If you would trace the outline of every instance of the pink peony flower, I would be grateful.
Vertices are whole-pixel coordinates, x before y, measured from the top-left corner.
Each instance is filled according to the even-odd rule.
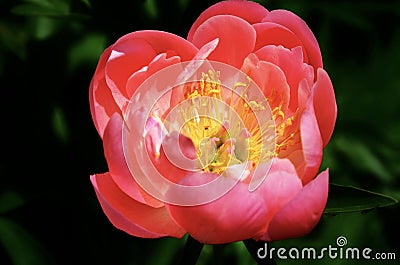
[[[322,151],[331,138],[336,118],[337,109],[332,83],[322,65],[321,53],[315,37],[303,20],[287,10],[269,11],[257,3],[246,1],[222,1],[205,10],[194,23],[186,39],[162,31],[137,31],[122,37],[102,53],[90,86],[90,105],[92,117],[97,130],[102,139],[109,172],[90,176],[91,180],[103,210],[113,225],[134,236],[152,238],[167,236],[180,237],[187,233],[202,243],[213,244],[233,242],[250,238],[269,241],[302,236],[311,231],[319,221],[326,204],[328,193],[328,169],[318,174],[322,158]],[[171,71],[177,65],[186,65],[182,72],[192,67],[205,69],[197,80],[178,86],[170,93],[156,99],[148,112],[140,112],[139,105],[147,106],[142,100],[152,100],[151,96],[145,97],[145,82],[166,69]],[[139,175],[146,176],[146,172],[156,172],[169,183],[181,185],[176,189],[170,187],[159,196],[151,191]],[[226,65],[227,72],[234,68],[248,79],[228,87],[223,85],[233,78],[214,66]],[[175,111],[188,116],[176,131],[165,129],[176,120]],[[258,87],[264,99],[260,101],[248,99],[256,96],[247,91],[252,84]],[[177,199],[195,202],[200,198],[215,198],[197,203],[176,203]],[[220,119],[193,114],[209,111],[211,115],[220,115]],[[143,161],[140,147],[146,149],[148,161]],[[261,175],[261,180],[251,189],[251,182]],[[180,191],[179,187],[196,187],[192,194],[188,188]],[[199,60],[206,60],[202,65],[190,64]],[[258,122],[267,116],[265,125]],[[273,148],[265,143],[273,140]],[[153,174],[147,174],[152,183]],[[273,122],[272,133],[270,124],[268,118]],[[229,114],[234,112],[236,119]]]

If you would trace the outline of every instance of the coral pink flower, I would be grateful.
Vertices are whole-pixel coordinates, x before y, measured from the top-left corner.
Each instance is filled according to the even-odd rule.
[[[109,172],[90,176],[91,180],[103,210],[113,225],[134,236],[152,238],[167,236],[180,237],[187,233],[202,243],[212,244],[233,242],[250,238],[269,241],[302,236],[311,231],[319,221],[326,204],[328,193],[328,169],[318,174],[322,158],[322,150],[330,140],[336,119],[337,108],[332,83],[323,67],[319,46],[309,27],[297,15],[285,10],[269,11],[257,3],[246,1],[222,1],[205,10],[194,23],[186,39],[162,31],[138,31],[125,35],[105,50],[101,56],[90,86],[90,104],[92,117],[97,130],[102,139]],[[137,180],[126,148],[132,149],[131,156],[135,156],[135,146],[124,146],[124,126],[133,129],[141,120],[127,119],[131,99],[145,81],[162,70],[182,62],[190,62],[199,58],[223,63],[239,70],[258,86],[268,103],[274,125],[275,142],[274,149],[265,156],[257,156],[260,152],[259,139],[265,136],[253,124],[254,118],[246,118],[243,129],[228,138],[226,132],[232,124],[219,124],[206,120],[193,120],[182,127],[178,134],[164,131],[165,115],[187,99],[218,98],[234,109],[242,119],[247,115],[244,110],[249,105],[239,99],[237,104],[232,103],[232,98],[224,97],[217,72],[204,73],[203,78],[189,87],[183,87],[156,104],[163,112],[159,115],[153,112],[145,122],[143,133],[143,142],[154,167],[168,181],[189,187],[203,185],[219,178],[223,184],[232,187],[228,192],[207,203],[195,205],[181,205],[162,200],[147,191]],[[249,191],[249,181],[258,172],[269,172],[265,178],[255,190]],[[174,149],[181,151],[187,159],[187,167],[172,163],[169,158],[175,156]],[[196,171],[188,170],[196,159],[200,161],[207,160],[207,165]],[[202,156],[211,152],[215,158],[212,163]],[[249,148],[240,147],[245,142]],[[247,150],[246,157],[241,152]],[[191,196],[182,192],[181,196]],[[240,170],[241,176],[236,175]]]

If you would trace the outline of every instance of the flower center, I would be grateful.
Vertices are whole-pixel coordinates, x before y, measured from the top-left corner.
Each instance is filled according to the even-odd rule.
[[[240,82],[236,82],[231,89],[221,85],[219,72],[210,71],[202,74],[201,80],[185,84],[184,89],[184,100],[180,106],[180,112],[185,122],[181,128],[180,132],[191,139],[195,145],[199,166],[203,171],[222,174],[228,166],[249,162],[251,169],[275,156],[274,148],[270,148],[272,142],[274,145],[275,129],[273,122],[259,121],[259,113],[266,110],[266,101],[249,100],[249,90],[250,78],[247,84]]]

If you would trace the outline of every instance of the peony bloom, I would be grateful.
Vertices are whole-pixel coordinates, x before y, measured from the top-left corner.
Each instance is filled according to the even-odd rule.
[[[152,238],[167,236],[180,237],[187,233],[202,243],[213,244],[232,242],[251,238],[268,241],[303,236],[313,229],[322,215],[328,197],[328,169],[318,174],[322,158],[322,151],[331,138],[336,118],[337,109],[332,84],[322,65],[321,53],[315,37],[303,20],[287,10],[269,11],[257,3],[246,1],[222,1],[205,10],[194,23],[186,39],[162,31],[137,31],[121,37],[102,54],[90,85],[90,107],[95,126],[102,139],[109,172],[90,176],[91,180],[103,210],[114,226],[134,236]],[[152,95],[170,84],[161,77],[164,69],[173,80],[183,81],[156,99]],[[153,184],[159,180],[164,190],[158,191]],[[188,79],[196,71],[197,79]],[[156,79],[151,87],[147,82]],[[163,176],[163,181],[153,175]],[[241,74],[235,75],[232,68]],[[179,120],[183,122],[174,127]]]

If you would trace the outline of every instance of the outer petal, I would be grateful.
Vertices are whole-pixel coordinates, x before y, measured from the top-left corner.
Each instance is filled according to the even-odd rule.
[[[322,58],[319,46],[317,40],[308,26],[301,18],[289,11],[285,10],[275,10],[268,13],[266,17],[263,20],[263,22],[271,22],[279,24],[284,26],[293,32],[300,40],[302,42],[302,46],[305,48],[309,64],[313,66],[315,70],[321,67],[322,69]]]
[[[317,176],[318,177],[308,184],[297,194],[295,198],[291,201],[281,210],[277,213],[271,221],[265,236],[265,240],[272,241],[303,236],[310,232],[316,225],[319,221],[326,204],[328,196],[328,188],[329,174],[327,169]]]
[[[106,128],[104,135],[103,144],[105,155],[112,178],[121,190],[133,199],[139,202],[148,204],[154,207],[161,207],[163,203],[155,199],[142,189],[136,182],[131,174],[126,162],[122,142],[122,126],[123,122],[121,117],[118,114],[114,114],[111,118],[109,123]]]
[[[302,147],[305,163],[304,171],[302,177],[303,184],[308,183],[317,173],[319,169],[320,165],[322,161],[323,150],[323,146],[321,136],[316,118],[312,99],[313,95],[308,99],[306,108],[303,113],[301,117],[300,126],[300,132]]]
[[[107,48],[100,57],[95,73],[91,81],[89,91],[89,98],[91,114],[96,128],[100,136],[103,137],[104,130],[111,116],[115,113],[119,113],[121,112],[116,103],[113,97],[111,92],[108,87],[105,80],[104,68],[107,60],[111,52],[111,48]]]
[[[174,223],[170,216],[164,207],[160,208],[154,208],[140,203],[132,199],[122,192],[114,182],[110,174],[106,172],[106,174],[92,176],[91,180],[99,200],[105,213],[111,222],[118,228],[132,235],[142,237],[157,237],[166,236],[181,237],[184,235],[185,231]]]
[[[329,141],[332,135],[337,115],[337,107],[333,87],[328,75],[324,69],[320,68],[317,72],[317,81],[314,87],[313,100],[315,113],[318,123],[321,134],[324,148]]]
[[[126,84],[130,75],[148,64],[157,54],[149,43],[145,40],[131,37],[135,33],[131,33],[119,39],[112,47],[112,51],[107,63],[105,70],[107,83],[110,88],[117,103],[121,109],[129,99],[126,90]]]
[[[167,205],[173,219],[196,239],[202,243],[211,244],[215,244],[233,242],[259,236],[262,234],[264,226],[266,222],[267,212],[264,202],[256,193],[249,192],[247,185],[240,182],[227,193],[218,199],[209,203],[197,206],[181,206]],[[219,176],[215,174],[197,173],[184,178],[181,184],[189,186],[198,185],[210,182]],[[223,181],[227,181],[231,182],[236,180],[222,177]]]
[[[255,51],[265,46],[270,45],[277,45],[275,46],[281,45],[288,49],[293,48],[298,46],[302,47],[302,43],[298,36],[289,29],[279,24],[275,23],[268,22],[264,22],[253,25],[256,31],[257,35],[257,42],[256,40]],[[307,55],[305,52],[305,59],[307,59]]]
[[[283,159],[275,158],[269,171],[263,183],[255,192],[259,194],[264,200],[268,210],[268,219],[266,223],[266,229],[269,222],[275,214],[277,212],[285,205],[295,197],[298,192],[302,189],[302,185],[300,180],[297,175],[296,171],[292,163],[287,159]],[[257,240],[266,240],[262,237]],[[259,165],[262,167],[265,165]]]
[[[192,59],[198,50],[192,43],[183,38],[171,33],[161,31],[149,30],[145,30],[141,31],[138,31],[131,33],[133,35],[126,35],[126,37],[137,39],[136,38],[142,39],[149,43],[156,53],[159,54],[166,53],[168,57],[175,56],[179,56],[181,59],[181,61],[188,61]]]
[[[116,227],[126,232],[131,235],[148,238],[158,238],[164,236],[164,235],[159,234],[151,232],[133,223],[112,207],[102,196],[99,192],[97,183],[96,178],[101,177],[110,173],[104,173],[106,174],[94,175],[91,176],[91,181],[94,188],[99,201],[103,210],[107,216],[112,216],[112,219],[109,217],[110,222]]]
[[[239,69],[242,64],[244,59],[249,53],[253,51],[256,37],[253,27],[246,21],[238,17],[227,15],[219,15],[210,18],[200,25],[195,32],[191,41],[199,48],[213,40],[219,37],[219,43],[215,50],[210,55],[208,59],[225,63],[233,66]]]
[[[122,109],[129,98],[126,88],[127,82],[129,77],[136,72],[141,70],[145,67],[159,54],[165,53],[167,58],[174,56],[180,57],[182,61],[188,61],[196,54],[197,49],[193,44],[178,36],[170,33],[159,31],[149,31],[138,31],[130,33],[122,37],[112,46],[112,50],[105,69],[107,82],[120,109]],[[135,91],[131,86],[130,93]]]
[[[193,24],[188,34],[187,40],[191,41],[193,40],[193,36],[199,26],[205,22],[209,18],[219,15],[231,15],[239,17],[245,20],[251,24],[258,23],[268,14],[268,10],[259,4],[254,2],[248,1],[221,1],[205,10],[197,19]]]

